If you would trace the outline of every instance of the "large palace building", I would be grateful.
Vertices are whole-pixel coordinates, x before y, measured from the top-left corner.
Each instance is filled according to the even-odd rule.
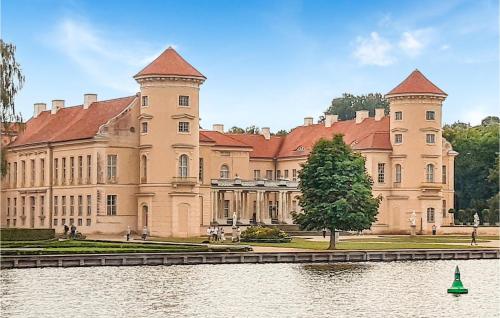
[[[214,125],[212,130],[200,129],[199,91],[206,78],[170,47],[134,77],[140,86],[140,92],[133,96],[101,101],[93,94],[85,94],[82,105],[66,107],[64,100],[53,100],[49,111],[44,103],[34,104],[34,114],[22,132],[7,147],[7,172],[2,181],[1,202],[1,227],[36,228],[55,228],[59,233],[65,224],[75,224],[82,233],[122,233],[129,226],[137,231],[147,226],[153,236],[201,236],[209,225],[230,224],[235,213],[239,224],[292,224],[291,211],[301,211],[298,202],[298,172],[317,140],[342,132],[346,143],[366,157],[366,169],[373,178],[373,193],[382,196],[378,219],[370,231],[377,233],[408,233],[410,226],[408,219],[414,210],[417,216],[417,231],[428,234],[432,227],[451,224],[452,216],[446,211],[453,206],[453,180],[455,152],[442,136],[442,104],[447,95],[417,70],[386,95],[390,103],[390,115],[385,115],[383,109],[377,109],[372,118],[367,111],[358,111],[354,120],[339,121],[337,115],[327,115],[323,123],[314,123],[310,117],[285,136],[272,136],[269,128],[263,128],[260,134],[226,134],[222,125]]]

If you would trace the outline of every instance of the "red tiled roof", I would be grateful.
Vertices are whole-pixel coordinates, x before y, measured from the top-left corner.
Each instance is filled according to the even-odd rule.
[[[83,105],[62,108],[52,115],[50,110],[42,112],[35,118],[31,118],[26,124],[26,128],[10,146],[16,146],[33,144],[45,142],[56,142],[92,138],[98,131],[99,127],[117,115],[133,102],[136,96],[131,96],[111,100],[94,102],[90,105],[88,109],[83,109]]]
[[[211,142],[221,146],[240,147],[252,147],[250,154],[250,158],[276,158],[299,157],[307,156],[310,152],[317,141],[322,138],[332,138],[334,134],[340,133],[344,135],[344,141],[356,150],[392,150],[390,139],[389,128],[389,117],[385,117],[378,121],[373,118],[368,118],[359,124],[356,124],[354,120],[336,122],[331,127],[327,127],[323,124],[316,124],[308,126],[300,126],[294,129],[286,136],[273,136],[267,141],[263,135],[251,134],[224,134],[214,131],[200,131],[200,141]]]
[[[200,141],[210,142],[214,142],[216,146],[231,147],[243,147],[247,148],[251,147],[251,146],[236,139],[226,134],[221,133],[217,131],[213,131],[203,130],[205,131],[200,131]]]
[[[429,80],[417,69],[416,69],[402,82],[388,93],[387,95],[406,94],[434,94],[447,96],[448,95]]]
[[[249,153],[251,158],[275,158],[279,151],[282,143],[285,137],[281,136],[273,136],[267,141],[263,135],[253,134],[228,134],[229,136],[242,142],[248,145],[252,146],[253,150]]]
[[[344,142],[352,146],[353,149],[360,150],[370,149],[387,150],[392,150],[389,135],[389,117],[385,117],[378,121],[373,118],[368,118],[356,125],[355,120],[341,121],[334,123],[331,127],[327,127],[323,124],[316,124],[308,126],[300,126],[291,131],[286,137],[279,152],[278,157],[296,157],[308,155],[315,143],[321,138],[326,138],[331,139],[333,135],[340,133],[344,135]],[[298,151],[299,147],[303,147],[304,151]]]
[[[180,76],[197,77],[205,79],[206,77],[203,75],[190,64],[179,55],[172,47],[169,47],[152,62],[143,69],[137,74],[133,77],[137,77],[149,75],[163,75]]]

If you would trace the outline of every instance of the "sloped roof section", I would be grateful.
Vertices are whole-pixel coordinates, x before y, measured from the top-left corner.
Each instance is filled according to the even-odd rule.
[[[406,79],[388,93],[386,96],[402,94],[434,94],[438,95],[447,96],[448,95],[429,80],[416,68]]]
[[[247,148],[251,147],[251,146],[236,139],[231,137],[230,135],[221,133],[217,131],[212,131],[204,130],[200,132],[200,141],[207,142],[213,142],[216,146],[229,147],[242,147]]]
[[[146,76],[159,75],[168,76],[191,77],[196,77],[202,79],[206,79],[206,77],[197,70],[183,58],[171,47],[169,47],[152,62],[134,76],[134,78]]]
[[[10,146],[18,146],[49,142],[58,142],[92,138],[97,134],[99,127],[120,113],[133,102],[136,96],[131,96],[115,99],[95,102],[90,105],[88,109],[83,109],[83,105],[62,108],[52,115],[50,110],[42,112],[35,118],[31,118],[26,124],[26,128]]]
[[[250,158],[275,158],[279,151],[282,143],[286,138],[283,136],[273,136],[267,141],[264,136],[259,134],[227,134],[231,137],[251,146],[254,149],[250,153]]]

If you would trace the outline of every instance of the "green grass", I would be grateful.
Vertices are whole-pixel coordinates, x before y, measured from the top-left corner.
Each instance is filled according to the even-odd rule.
[[[343,238],[342,241],[347,242],[395,242],[418,243],[470,243],[471,239],[469,236],[417,236],[413,237],[405,236],[380,236],[382,237],[360,238]],[[492,237],[484,236],[478,238],[476,242],[488,242],[494,239],[498,239],[498,237]]]

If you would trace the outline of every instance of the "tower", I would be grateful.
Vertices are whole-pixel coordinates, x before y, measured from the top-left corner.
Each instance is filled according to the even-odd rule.
[[[140,114],[139,118],[140,146],[140,190],[138,196],[138,229],[146,225],[153,235],[166,236],[192,236],[199,235],[200,228],[198,171],[199,167],[199,90],[206,78],[178,54],[173,48],[169,47],[157,58],[133,77],[140,85]]]
[[[442,104],[448,95],[427,79],[419,70],[415,70],[401,83],[386,95],[390,105],[390,138],[393,150],[392,156],[393,182],[393,199],[390,203],[390,212],[397,215],[395,224],[399,224],[400,229],[406,229],[409,215],[415,210],[417,216],[417,231],[429,232],[434,224],[438,226],[442,224],[442,214],[437,212],[442,209],[443,189],[442,179],[443,171],[443,154],[442,124]]]

